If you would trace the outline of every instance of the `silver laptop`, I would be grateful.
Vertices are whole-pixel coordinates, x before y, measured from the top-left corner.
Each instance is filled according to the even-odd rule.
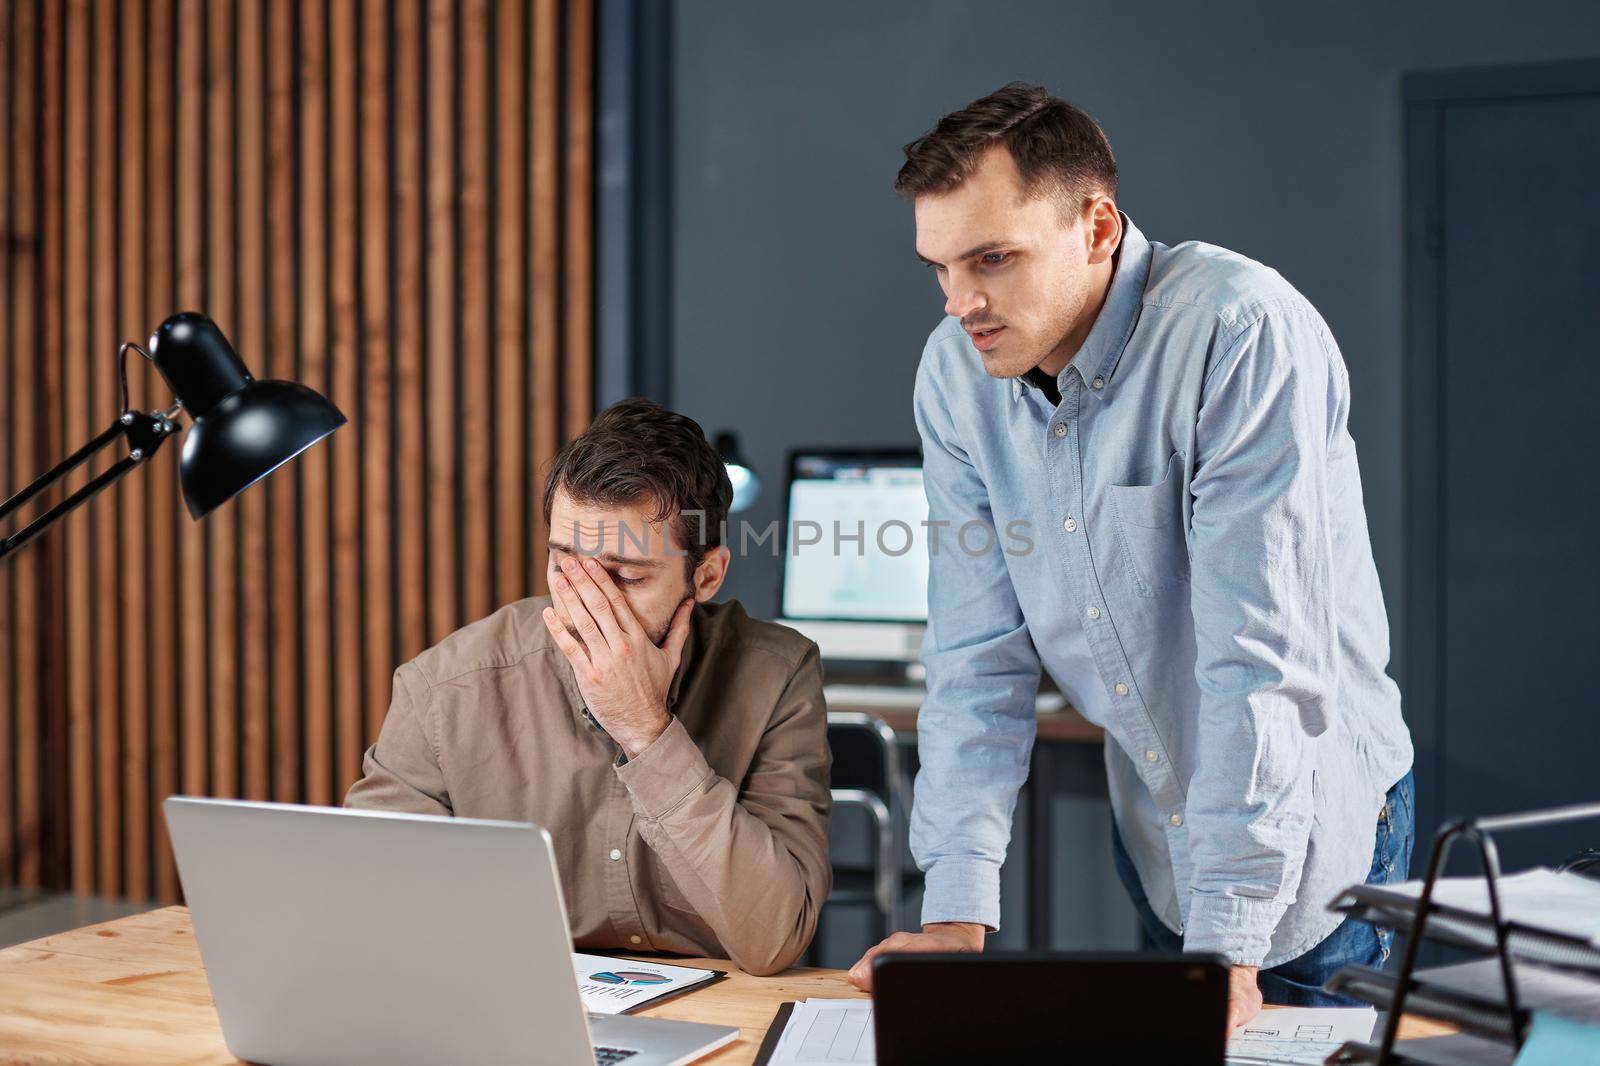
[[[642,1018],[586,1014],[580,999],[564,902],[549,836],[541,827],[520,823],[172,797],[163,804],[184,890],[228,1049],[241,1059],[284,1066],[318,1063],[586,1063],[660,1066],[690,1062],[738,1037],[737,1028]]]

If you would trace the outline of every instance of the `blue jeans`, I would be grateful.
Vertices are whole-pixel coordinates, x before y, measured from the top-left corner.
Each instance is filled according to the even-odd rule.
[[[1362,1002],[1323,991],[1323,986],[1340,968],[1354,963],[1381,969],[1390,955],[1394,933],[1348,918],[1311,950],[1292,960],[1260,972],[1258,981],[1265,1003],[1290,1006],[1362,1006]],[[1388,791],[1379,817],[1372,865],[1365,881],[1370,884],[1386,884],[1408,878],[1414,835],[1414,778],[1410,771]],[[1182,937],[1168,929],[1154,914],[1113,820],[1112,851],[1115,868],[1134,904],[1152,949],[1173,954],[1182,950]]]

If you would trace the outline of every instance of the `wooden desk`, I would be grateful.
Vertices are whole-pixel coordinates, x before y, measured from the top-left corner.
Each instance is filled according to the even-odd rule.
[[[0,1062],[79,1061],[110,1063],[236,1063],[226,1050],[187,908],[171,907],[69,932],[0,951]],[[755,978],[738,971],[726,960],[687,960],[684,964],[726,970],[729,978],[641,1013],[647,1016],[739,1026],[741,1039],[700,1061],[718,1066],[744,1066],[751,1063],[776,1009],[785,1001],[806,997],[866,998],[849,985],[843,971],[796,968],[774,978]]]
[[[1083,718],[1073,707],[1068,706],[1060,710],[1037,715],[1037,740],[1047,742],[1067,742],[1100,743],[1104,738],[1104,730]],[[856,707],[845,704],[835,705],[830,701],[829,707],[833,710],[864,710],[879,717],[897,732],[915,735],[918,711],[909,709],[892,709],[877,707]]]
[[[187,909],[171,907],[65,933],[0,951],[0,1062],[49,1061],[204,1064],[237,1062],[226,1050]],[[734,970],[725,960],[682,960],[729,971],[727,979],[640,1013],[649,1016],[739,1026],[741,1039],[700,1061],[718,1066],[744,1066],[751,1062],[775,1010],[784,1001],[808,997],[865,998],[848,984],[843,971],[796,968],[774,978],[755,978]],[[1408,1022],[1401,1029],[1405,1038],[1449,1031],[1431,1023]]]

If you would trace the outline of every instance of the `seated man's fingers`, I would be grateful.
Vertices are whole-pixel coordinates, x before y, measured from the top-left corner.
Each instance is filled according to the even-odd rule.
[[[591,559],[581,560],[570,558],[563,562],[563,568],[574,589],[610,646],[614,649],[621,645],[623,636],[610,602],[601,591],[592,577],[591,568],[599,569],[598,564]]]
[[[558,647],[575,668],[580,666],[587,667],[591,665],[583,645],[572,636],[561,622],[558,614],[553,608],[547,607],[542,611],[542,618]]]
[[[552,591],[566,609],[579,635],[591,652],[603,649],[606,646],[604,636],[576,590],[566,578],[558,575],[552,582]]]
[[[591,558],[585,558],[583,562],[584,568],[595,585],[608,603],[618,628],[624,633],[631,634],[639,627],[636,616],[609,572],[598,561]]]

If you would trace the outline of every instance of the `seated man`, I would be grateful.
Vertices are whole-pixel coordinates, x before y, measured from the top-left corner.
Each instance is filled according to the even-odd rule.
[[[732,490],[723,464],[695,421],[640,399],[611,407],[554,458],[544,496],[551,596],[520,600],[456,632],[396,671],[391,708],[345,805],[353,807],[535,822],[551,832],[575,943],[581,947],[720,956],[757,975],[776,973],[791,964],[809,943],[828,888],[829,753],[817,646],[786,627],[750,619],[738,603],[712,604],[731,560],[721,541]]]

